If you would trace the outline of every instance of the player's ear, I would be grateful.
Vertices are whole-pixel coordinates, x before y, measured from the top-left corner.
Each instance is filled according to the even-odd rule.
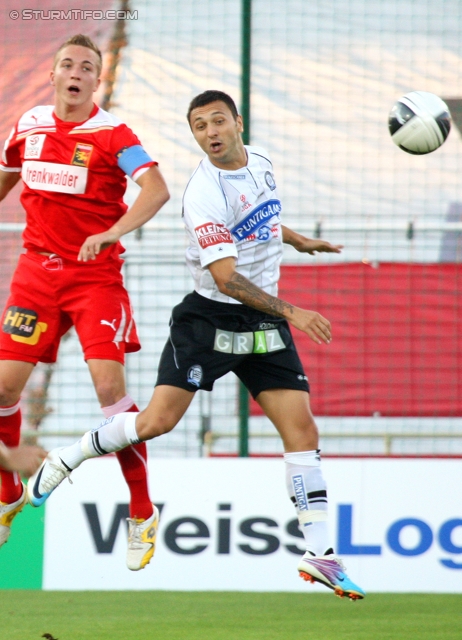
[[[241,115],[238,115],[236,119],[238,130],[239,133],[242,133],[244,130],[244,126],[243,119]]]
[[[101,78],[98,78],[95,85],[94,92],[97,91],[101,83]]]
[[[54,86],[54,71],[53,69],[50,73],[50,84]]]

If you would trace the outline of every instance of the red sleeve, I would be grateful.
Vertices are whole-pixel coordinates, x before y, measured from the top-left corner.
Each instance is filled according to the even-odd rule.
[[[11,131],[9,136],[5,142],[0,163],[1,167],[7,170],[19,171],[21,170],[22,162],[20,152],[20,146],[22,142],[17,140],[17,125],[15,125]]]
[[[128,148],[137,145],[141,145],[139,138],[135,134],[126,124],[122,123],[113,130],[111,142],[111,152],[117,156],[124,148]]]

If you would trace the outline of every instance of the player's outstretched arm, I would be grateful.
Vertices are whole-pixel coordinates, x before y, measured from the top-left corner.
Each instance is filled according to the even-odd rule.
[[[2,201],[12,189],[19,181],[21,177],[21,173],[18,171],[8,171],[0,170],[0,201]]]
[[[78,260],[83,261],[94,259],[102,250],[115,243],[124,235],[138,228],[152,218],[169,199],[168,189],[160,171],[157,166],[152,166],[136,180],[141,189],[135,201],[129,210],[119,219],[117,223],[105,232],[88,237],[82,245],[79,253]]]
[[[340,253],[344,245],[334,245],[324,240],[318,239],[311,239],[304,236],[281,224],[283,242],[292,246],[299,252],[305,252],[313,255],[317,252],[336,253]]]
[[[281,299],[268,294],[235,270],[235,257],[228,257],[211,263],[208,267],[221,293],[231,297],[248,306],[273,315],[284,318],[297,328],[304,332],[315,342],[319,344],[323,342],[327,344],[331,343],[331,326],[329,321],[317,312],[299,308]]]
[[[3,443],[0,443],[0,467],[6,470],[18,472],[27,477],[31,476],[40,466],[47,454],[47,452],[40,447],[36,446],[21,445],[17,447],[11,448],[6,447]]]

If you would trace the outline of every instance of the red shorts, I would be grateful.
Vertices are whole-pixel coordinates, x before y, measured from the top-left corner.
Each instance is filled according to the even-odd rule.
[[[2,317],[2,330],[0,334],[0,358],[35,363],[39,362],[52,363],[56,361],[60,340],[71,326],[75,326],[86,360],[94,358],[113,360],[124,363],[124,353],[138,351],[140,347],[128,294],[124,287],[121,272],[122,260],[111,260],[106,263],[76,263],[54,256],[48,257],[31,251],[21,255],[11,283],[11,292]]]

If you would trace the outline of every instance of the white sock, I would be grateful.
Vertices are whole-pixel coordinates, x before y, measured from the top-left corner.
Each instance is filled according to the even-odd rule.
[[[131,412],[117,414],[103,421],[98,428],[85,433],[77,443],[63,449],[59,455],[65,465],[71,469],[75,469],[86,459],[103,455],[117,451],[133,444],[137,444],[140,442],[136,430],[136,418],[139,413]]]
[[[301,530],[304,537],[307,551],[315,555],[323,555],[329,548],[327,517],[327,495],[326,486],[320,466],[321,462],[319,450],[301,452],[285,453],[284,458],[286,465],[286,482],[289,495],[296,508]]]

